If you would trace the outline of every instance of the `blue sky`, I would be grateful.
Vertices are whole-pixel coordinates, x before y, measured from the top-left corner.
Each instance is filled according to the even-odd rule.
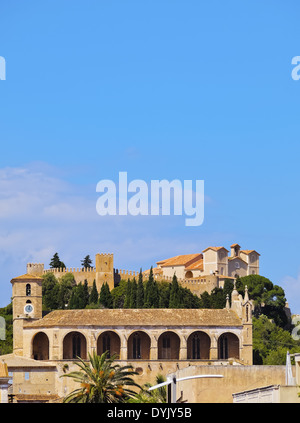
[[[178,254],[200,252],[209,245],[223,245],[227,248],[236,241],[245,249],[256,249],[261,255],[261,273],[284,288],[293,313],[300,313],[299,287],[300,283],[299,240],[299,114],[300,82],[291,78],[292,58],[300,54],[299,3],[295,1],[184,1],[180,0],[108,1],[14,1],[2,0],[0,6],[0,55],[6,59],[6,81],[0,81],[0,264],[0,307],[9,303],[11,294],[10,278],[26,272],[26,262],[44,262],[47,267],[56,250],[67,266],[78,267],[82,258],[89,253],[93,257],[98,252],[113,252],[116,268],[135,270],[148,268],[158,260]],[[164,216],[120,216],[99,217],[96,212],[96,183],[102,179],[117,180],[120,171],[127,171],[129,180],[141,179],[149,183],[154,179],[205,180],[205,222],[199,227],[185,227],[184,217]]]

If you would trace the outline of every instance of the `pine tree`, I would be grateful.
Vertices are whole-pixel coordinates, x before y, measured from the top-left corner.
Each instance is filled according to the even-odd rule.
[[[53,256],[50,262],[50,268],[63,268],[67,267],[65,265],[60,259],[57,252],[53,255]]]
[[[136,279],[134,278],[131,284],[131,288],[130,303],[130,308],[133,309],[137,308],[137,286]]]
[[[81,259],[81,264],[83,268],[89,268],[93,267],[90,265],[92,265],[92,261],[90,257],[90,255],[87,255],[82,261]]]
[[[95,280],[94,279],[93,284],[89,299],[89,304],[97,304],[98,302],[98,297],[99,297],[97,289]]]
[[[136,307],[139,308],[143,308],[144,304],[144,290],[143,277],[142,270],[141,268],[139,275],[139,277],[137,286],[137,290]]]

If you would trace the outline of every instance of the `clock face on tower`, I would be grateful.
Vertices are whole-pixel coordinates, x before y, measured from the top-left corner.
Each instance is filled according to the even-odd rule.
[[[32,313],[34,309],[32,304],[26,304],[24,308],[24,312],[27,314]]]

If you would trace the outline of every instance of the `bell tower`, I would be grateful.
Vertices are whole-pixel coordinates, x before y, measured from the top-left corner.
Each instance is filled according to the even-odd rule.
[[[42,278],[31,274],[27,274],[11,279],[12,287],[12,295],[13,317],[13,350],[16,355],[23,355],[23,324],[25,320],[40,319],[42,318]]]

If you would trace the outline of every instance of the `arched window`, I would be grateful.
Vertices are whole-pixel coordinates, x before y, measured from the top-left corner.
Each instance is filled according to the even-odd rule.
[[[86,339],[81,333],[77,332],[69,332],[65,337],[63,341],[63,359],[76,359],[77,357],[81,357],[82,359],[86,359],[86,352],[87,348],[86,343]]]
[[[31,296],[31,285],[30,284],[26,284],[26,296]]]
[[[235,358],[239,359],[239,341],[238,337],[234,334],[230,333],[225,333],[220,336],[220,337],[218,341],[218,358],[227,360],[229,358]]]
[[[196,360],[203,359],[209,359],[210,357],[210,347],[211,343],[210,338],[206,333],[199,331],[193,333],[188,337],[187,342],[187,358],[190,359]]]
[[[120,339],[118,335],[115,332],[111,331],[107,331],[102,333],[99,337],[97,341],[97,355],[101,355],[107,351],[108,353],[108,357],[110,357],[115,354],[119,357],[120,355]]]
[[[137,332],[132,333],[128,339],[127,346],[127,355],[128,359],[133,359],[140,360],[138,359],[147,360],[150,358],[150,352],[151,342],[150,338],[145,332],[141,331],[137,331]]]
[[[48,337],[45,333],[41,332],[38,332],[34,337],[32,343],[32,357],[36,360],[49,360],[49,341]]]
[[[164,333],[159,337],[158,342],[158,359],[174,359],[178,360],[179,358],[180,343],[180,339],[176,333],[170,331]]]

